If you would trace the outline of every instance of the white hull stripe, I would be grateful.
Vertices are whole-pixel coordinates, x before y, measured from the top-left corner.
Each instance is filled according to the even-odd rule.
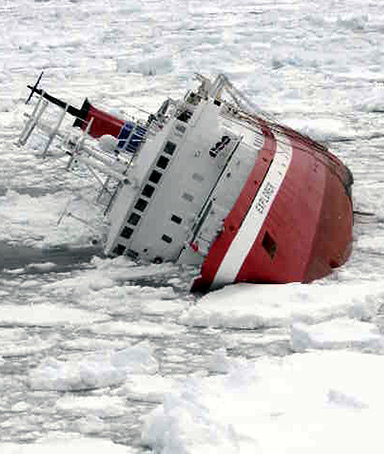
[[[255,198],[236,235],[229,247],[221,263],[211,286],[213,288],[234,282],[260,231],[267,217],[273,202],[278,193],[289,167],[292,157],[293,151],[290,139],[281,133],[276,133],[277,147],[273,161]]]

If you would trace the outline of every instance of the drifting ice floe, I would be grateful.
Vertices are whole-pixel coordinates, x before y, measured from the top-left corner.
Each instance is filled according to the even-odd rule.
[[[161,337],[172,336],[176,336],[185,331],[185,328],[172,324],[161,324],[143,321],[137,322],[125,322],[122,321],[118,322],[110,322],[98,324],[90,328],[90,331],[96,334],[116,335],[137,336]]]
[[[377,326],[371,323],[363,322],[353,319],[340,318],[314,325],[294,324],[292,328],[292,339],[291,343],[293,351],[303,351],[307,349],[342,349],[349,348],[379,353],[384,351],[384,337],[381,335]]]
[[[118,417],[123,415],[129,411],[129,409],[122,398],[107,396],[108,395],[86,396],[82,396],[66,395],[58,400],[55,407],[60,411],[67,412],[76,415],[85,415],[83,416],[92,415],[102,417]]]
[[[84,355],[76,359],[65,361],[61,361],[54,358],[48,358],[41,363],[38,367],[30,371],[29,378],[29,382],[32,389],[41,390],[54,390],[61,391],[94,389],[113,385],[120,384],[126,379],[129,374],[154,374],[158,371],[159,365],[153,353],[153,349],[146,340],[134,346],[121,350],[91,354],[84,357]]]
[[[209,294],[204,297],[181,316],[178,320],[183,324],[191,326],[202,326],[223,327],[243,329],[253,329],[265,327],[288,326],[294,322],[315,323],[342,316],[353,317],[364,320],[376,315],[384,297],[384,288],[381,282],[375,283],[345,284],[327,285],[314,283],[310,285],[297,284],[273,285],[259,285],[241,284],[227,287],[223,289]]]
[[[9,304],[0,306],[0,324],[5,325],[34,326],[54,326],[67,324],[80,325],[101,321],[110,320],[109,316],[95,312],[74,308],[62,306],[59,304],[45,304],[17,305]]]
[[[165,394],[173,390],[182,378],[181,376],[179,381],[176,377],[165,377],[157,374],[149,376],[150,375],[136,374],[128,377],[123,385],[116,391],[116,395],[121,396],[136,401],[150,402],[157,403],[161,403]]]

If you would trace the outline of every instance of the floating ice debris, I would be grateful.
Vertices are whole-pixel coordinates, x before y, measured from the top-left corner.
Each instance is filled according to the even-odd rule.
[[[135,375],[130,375],[127,379],[123,386],[120,387],[116,392],[117,396],[122,396],[128,399],[145,402],[161,403],[164,395],[173,390],[184,377],[166,377],[158,374],[154,375],[148,375],[139,374]]]
[[[0,306],[0,324],[5,325],[32,326],[53,326],[67,324],[80,325],[108,320],[111,318],[104,314],[71,307],[66,307],[59,304],[49,304],[43,303],[41,304],[23,305],[9,304]]]
[[[68,412],[74,415],[84,415],[82,416],[93,415],[99,417],[116,417],[121,416],[127,413],[129,409],[124,403],[124,399],[108,395],[87,396],[65,395],[56,402],[56,408],[61,411]]]
[[[380,334],[377,326],[371,323],[359,321],[355,319],[340,318],[313,325],[298,324],[294,324],[292,328],[292,334],[291,344],[294,351],[303,351],[307,349],[342,349],[349,348],[379,353],[384,351],[384,337]]]
[[[179,335],[181,333],[185,331],[185,327],[172,324],[163,323],[163,324],[156,323],[143,320],[144,321],[125,322],[121,321],[96,324],[90,327],[90,329],[93,333],[109,335],[117,335],[136,336],[140,337],[144,336],[155,337],[163,337]]]
[[[179,322],[191,326],[201,326],[226,327],[242,329],[253,329],[264,327],[287,326],[294,322],[316,323],[341,316],[355,317],[362,320],[367,319],[376,314],[384,298],[384,288],[381,282],[370,283],[348,284],[340,283],[327,285],[315,283],[311,284],[261,285],[240,284],[228,287],[211,293],[200,299],[196,305],[191,307],[179,318]]]
[[[120,384],[131,374],[155,374],[158,370],[159,366],[157,360],[154,355],[153,349],[147,340],[135,345],[135,346],[120,350],[90,354],[77,359],[65,361],[58,360],[54,358],[47,358],[36,368],[30,371],[29,378],[30,388],[42,390],[53,390],[62,391],[95,389],[113,385]]]

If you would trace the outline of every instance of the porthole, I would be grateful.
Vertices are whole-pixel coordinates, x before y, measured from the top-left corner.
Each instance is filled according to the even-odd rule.
[[[161,238],[163,241],[169,244],[170,243],[172,243],[172,238],[167,235],[164,234]]]

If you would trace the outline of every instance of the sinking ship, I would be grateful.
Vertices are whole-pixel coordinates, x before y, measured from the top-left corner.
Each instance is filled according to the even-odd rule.
[[[238,282],[269,283],[309,282],[327,275],[335,268],[345,263],[351,253],[353,213],[351,195],[353,179],[350,170],[323,145],[302,134],[276,122],[272,117],[261,111],[222,74],[212,80],[197,74],[198,85],[180,100],[166,99],[157,111],[142,120],[124,119],[95,107],[86,98],[81,108],[74,107],[39,88],[40,77],[34,86],[29,86],[36,101],[18,141],[19,146],[25,145],[35,128],[46,137],[42,151],[42,157],[61,154],[68,157],[67,169],[82,165],[100,182],[101,188],[98,199],[103,201],[109,228],[103,247],[107,256],[126,255],[136,261],[158,263],[195,264],[198,271],[191,290],[205,291]],[[54,123],[46,120],[50,105],[58,110]],[[70,132],[63,130],[64,119],[72,116]]]

